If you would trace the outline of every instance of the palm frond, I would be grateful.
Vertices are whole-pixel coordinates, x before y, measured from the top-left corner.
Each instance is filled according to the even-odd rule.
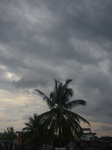
[[[64,105],[64,108],[68,109],[72,109],[74,107],[81,105],[85,106],[86,105],[86,101],[85,100],[77,99],[79,100],[74,100]]]
[[[80,121],[81,121],[78,115],[77,117],[77,114],[66,110],[65,111],[64,109],[64,114],[69,126],[70,126],[70,129],[72,133],[71,134],[72,139],[75,138],[76,134],[80,139],[81,134],[82,136],[83,131],[80,125]]]
[[[54,89],[55,90],[57,90],[58,86],[57,86],[59,82],[57,79],[54,79],[55,84]]]
[[[76,113],[73,112],[68,110],[64,110],[64,113],[68,118],[71,117],[76,120],[76,121],[80,123],[80,121],[84,121],[83,122],[88,124],[89,125],[91,124],[85,119],[81,116]]]
[[[67,104],[65,103],[68,103],[70,99],[73,95],[73,90],[70,88],[66,88],[65,90],[64,88],[62,93],[61,100],[61,105],[63,105],[63,106]]]
[[[44,93],[37,89],[34,90],[37,91],[40,95],[41,97],[42,95],[44,102],[45,100],[48,105],[50,109],[54,106],[54,104]]]
[[[67,79],[65,83],[65,87],[66,86],[72,81],[74,80],[71,79]]]
[[[69,118],[67,118],[63,116],[61,120],[63,121],[61,121],[62,123],[62,133],[66,138],[66,135],[69,139],[73,140],[71,139],[74,139],[73,130],[72,132],[72,127],[68,119]]]

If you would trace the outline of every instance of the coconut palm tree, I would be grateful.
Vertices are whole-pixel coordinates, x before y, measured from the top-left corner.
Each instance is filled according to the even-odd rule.
[[[40,126],[39,123],[38,115],[35,113],[35,115],[34,113],[32,118],[30,115],[29,120],[29,122],[27,123],[25,123],[25,127],[23,128],[23,132],[24,132],[22,136],[21,137],[23,143],[33,144],[38,145],[43,144],[41,143],[43,140],[43,136],[40,135],[42,135],[42,131]]]
[[[85,119],[76,113],[72,112],[71,109],[77,106],[82,105],[86,105],[86,101],[80,99],[71,101],[70,99],[73,95],[73,91],[72,88],[69,88],[69,83],[73,80],[71,79],[67,79],[64,85],[61,81],[55,80],[55,85],[53,91],[51,92],[49,97],[48,97],[41,91],[37,89],[34,91],[36,91],[41,95],[43,99],[47,104],[50,110],[40,115],[39,116],[40,123],[43,127],[44,131],[45,134],[47,129],[49,129],[49,134],[52,138],[55,133],[55,135],[58,134],[59,138],[59,146],[61,146],[61,138],[66,135],[70,140],[74,139],[75,135],[76,136],[80,137],[83,132],[81,127],[80,125],[80,121],[82,121],[88,124],[90,123]]]

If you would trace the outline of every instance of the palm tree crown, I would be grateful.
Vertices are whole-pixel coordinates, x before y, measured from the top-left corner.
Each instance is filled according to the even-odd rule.
[[[39,123],[38,115],[36,113],[32,115],[34,116],[32,118],[30,115],[29,120],[29,122],[27,123],[25,123],[25,127],[23,128],[23,132],[24,132],[22,136],[21,137],[22,142],[25,143],[38,145],[42,144],[40,143],[43,142],[43,137],[40,135],[42,135],[42,131],[40,126]]]
[[[41,126],[43,126],[45,133],[49,128],[49,134],[51,137],[55,134],[58,133],[59,137],[60,140],[62,136],[66,136],[70,138],[68,139],[73,139],[75,136],[76,134],[79,138],[80,137],[82,133],[82,129],[80,125],[80,121],[82,121],[88,124],[90,123],[85,119],[79,115],[71,111],[71,109],[79,105],[86,105],[86,103],[85,101],[80,99],[76,100],[70,101],[70,99],[73,95],[73,91],[72,88],[69,88],[69,83],[73,80],[71,79],[67,79],[65,83],[65,84],[57,80],[53,80],[55,81],[55,85],[53,91],[51,92],[49,97],[47,97],[44,93],[37,89],[34,91],[36,91],[42,96],[44,101],[46,101],[47,104],[50,110],[40,115],[39,116]]]

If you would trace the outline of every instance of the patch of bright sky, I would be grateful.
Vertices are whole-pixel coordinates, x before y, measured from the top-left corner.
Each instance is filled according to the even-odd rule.
[[[4,71],[4,76],[5,78],[10,80],[13,81],[13,80],[17,81],[21,78],[15,74],[11,72],[6,71],[9,69],[5,66],[4,65],[0,65],[0,69]]]
[[[13,81],[18,81],[20,78],[16,75],[14,73],[8,72],[6,74],[8,78],[12,81],[15,80]]]
[[[105,59],[104,61],[99,64],[101,69],[102,69],[103,72],[108,73],[109,65],[109,60]]]
[[[112,129],[112,125],[108,125],[103,123],[104,124],[100,123],[96,122],[97,123],[91,122],[91,127],[93,130],[93,132],[97,133],[97,136],[100,137],[102,136],[101,127],[104,126],[108,128],[109,127],[111,127]],[[108,131],[104,130],[106,131],[103,130],[103,136],[108,136],[106,135],[111,136],[112,135],[112,131]]]
[[[0,69],[5,70],[6,70],[6,66],[2,65],[0,65]]]

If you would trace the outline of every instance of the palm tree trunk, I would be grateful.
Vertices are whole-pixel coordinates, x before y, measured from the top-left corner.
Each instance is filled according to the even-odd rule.
[[[60,113],[59,114],[59,119],[58,117],[59,121],[59,147],[61,147],[61,124]]]
[[[61,126],[59,122],[59,147],[61,147]]]

